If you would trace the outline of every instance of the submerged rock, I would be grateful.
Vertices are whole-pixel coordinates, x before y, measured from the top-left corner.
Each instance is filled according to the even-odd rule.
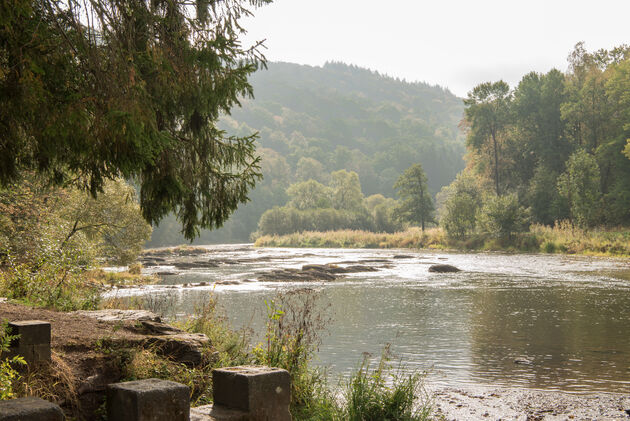
[[[455,272],[459,272],[462,271],[458,268],[454,266],[446,264],[436,264],[429,267],[429,272],[444,273]]]

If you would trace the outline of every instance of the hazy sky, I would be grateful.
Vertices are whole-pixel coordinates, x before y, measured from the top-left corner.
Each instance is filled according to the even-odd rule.
[[[332,60],[355,64],[410,81],[422,81],[447,87],[457,95],[463,96],[478,83],[503,79],[513,86],[529,71],[545,72],[554,67],[566,71],[566,57],[578,41],[585,41],[587,50],[610,48],[623,43],[630,43],[630,0],[429,0],[275,0],[272,4],[255,10],[255,17],[243,22],[248,31],[246,42],[265,38],[267,60],[319,65]]]

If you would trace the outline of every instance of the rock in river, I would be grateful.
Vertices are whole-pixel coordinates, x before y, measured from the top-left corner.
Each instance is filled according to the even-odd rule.
[[[459,272],[462,271],[458,268],[454,266],[446,264],[436,264],[429,267],[429,272],[444,273],[455,272]]]

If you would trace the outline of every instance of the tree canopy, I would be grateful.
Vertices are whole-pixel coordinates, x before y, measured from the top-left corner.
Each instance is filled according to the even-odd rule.
[[[257,7],[271,0],[197,1],[194,5],[182,0],[163,0],[120,2],[108,0],[67,1],[53,0],[16,0],[0,3],[0,186],[6,186],[18,179],[24,170],[35,171],[54,184],[71,184],[96,195],[103,191],[106,181],[122,177],[135,180],[140,189],[140,204],[146,220],[155,224],[172,211],[183,225],[183,234],[191,240],[201,228],[219,227],[246,197],[261,174],[252,133],[239,137],[230,136],[216,126],[217,119],[239,103],[239,97],[252,96],[252,89],[246,78],[265,63],[258,44],[248,49],[242,46],[239,37],[244,31],[238,19],[251,14],[247,7]]]

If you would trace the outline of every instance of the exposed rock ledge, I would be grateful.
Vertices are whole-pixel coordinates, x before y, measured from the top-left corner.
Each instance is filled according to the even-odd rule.
[[[113,310],[79,311],[73,313],[80,316],[93,318],[97,320],[110,322],[135,321],[136,323],[125,328],[144,336],[141,345],[154,348],[162,355],[167,356],[178,362],[193,366],[197,365],[201,362],[203,345],[209,345],[210,341],[206,335],[189,333],[161,322],[161,318],[152,312],[141,310],[125,310],[111,309]]]
[[[367,272],[373,272],[379,270],[373,266],[359,265],[349,265],[344,267],[333,264],[317,265],[319,264],[304,265],[301,269],[289,268],[278,269],[267,272],[261,272],[256,275],[259,281],[274,282],[280,281],[289,282],[328,281],[334,281],[346,273]]]

